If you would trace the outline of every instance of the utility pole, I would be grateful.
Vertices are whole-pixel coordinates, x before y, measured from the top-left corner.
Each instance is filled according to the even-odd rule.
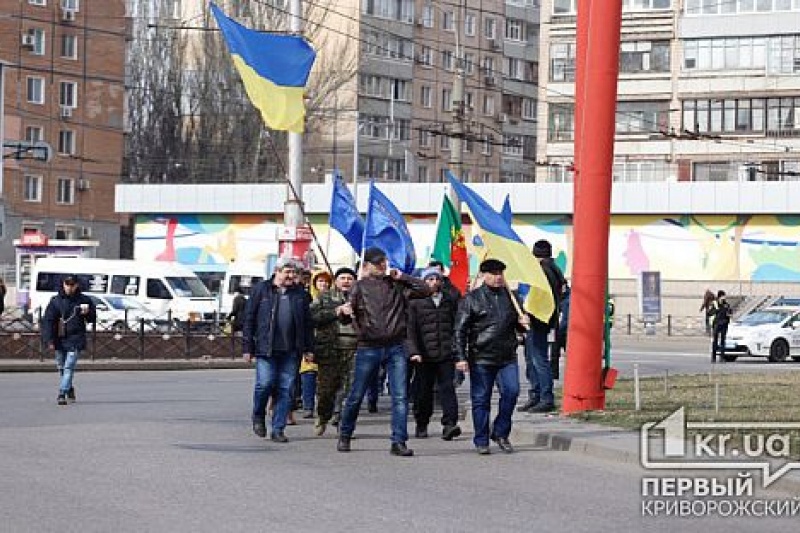
[[[287,192],[284,207],[284,224],[280,242],[279,256],[287,258],[302,259],[311,246],[312,237],[311,230],[304,223],[302,207],[302,174],[303,166],[302,143],[302,133],[288,132],[288,147],[289,151]],[[290,0],[289,10],[290,14],[289,21],[291,34],[302,35],[302,11],[301,0]]]
[[[452,94],[452,108],[453,118],[452,127],[450,169],[459,180],[463,180],[463,153],[465,129],[465,120],[466,110],[464,90],[465,82],[464,78],[465,72],[464,55],[460,37],[465,20],[462,16],[466,2],[462,1],[454,17],[456,48],[456,66]],[[456,213],[461,213],[460,199],[451,187],[450,197]]]

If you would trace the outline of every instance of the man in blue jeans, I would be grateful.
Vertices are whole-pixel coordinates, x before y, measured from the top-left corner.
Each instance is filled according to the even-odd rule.
[[[473,442],[480,455],[490,455],[489,441],[493,439],[504,453],[511,453],[515,450],[509,440],[512,424],[512,416],[519,392],[519,373],[517,359],[517,331],[523,331],[529,324],[528,316],[518,314],[511,298],[515,297],[507,288],[504,276],[505,265],[502,261],[490,258],[482,262],[479,267],[484,283],[465,296],[456,315],[454,341],[458,369],[470,372],[470,391],[474,432]],[[497,380],[500,396],[498,413],[490,427],[490,413],[493,387]]]
[[[365,251],[361,277],[351,290],[347,314],[352,316],[358,342],[354,368],[354,380],[343,408],[339,429],[338,452],[350,452],[351,441],[360,407],[368,387],[376,378],[382,363],[386,364],[391,397],[391,455],[408,457],[413,455],[413,451],[406,446],[408,409],[407,386],[408,359],[406,318],[408,299],[426,297],[431,293],[423,281],[393,269],[387,274],[387,256],[382,249],[371,247]]]
[[[271,441],[282,443],[289,442],[284,432],[292,398],[292,392],[301,356],[313,362],[313,326],[307,294],[302,285],[295,283],[297,268],[291,260],[282,258],[277,261],[274,275],[255,286],[246,304],[243,328],[243,358],[248,362],[255,358],[256,376],[254,389],[252,419],[254,433],[261,438],[266,437],[266,407],[268,399],[277,389],[277,399],[273,409]]]
[[[529,383],[528,401],[517,409],[522,412],[537,413],[547,413],[555,410],[555,404],[553,390],[553,373],[550,358],[548,335],[558,326],[559,319],[558,312],[563,290],[566,285],[566,281],[560,269],[552,259],[552,246],[547,240],[539,240],[534,244],[533,255],[538,259],[552,291],[555,307],[553,314],[548,322],[543,322],[533,317],[531,326],[525,337],[525,345],[526,377]]]
[[[44,344],[55,351],[56,365],[60,374],[59,392],[57,398],[57,405],[65,405],[77,401],[73,382],[73,378],[81,352],[86,346],[87,323],[94,323],[96,319],[96,311],[91,299],[82,294],[77,275],[66,275],[62,281],[62,286],[58,294],[52,297],[46,309],[42,322],[42,336]]]

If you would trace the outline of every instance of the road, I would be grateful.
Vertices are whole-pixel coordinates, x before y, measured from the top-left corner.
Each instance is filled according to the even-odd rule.
[[[770,363],[765,358],[739,357],[736,362],[712,365],[710,361],[710,339],[694,337],[661,337],[653,339],[618,336],[613,338],[612,355],[612,365],[620,371],[621,377],[632,377],[634,363],[638,364],[640,375],[644,376],[663,375],[667,370],[671,374],[693,374],[713,372],[782,372],[800,370],[800,363],[791,361],[780,363]]]
[[[350,455],[335,452],[335,436],[313,437],[310,420],[288,429],[289,444],[277,444],[253,436],[249,422],[252,375],[249,370],[211,370],[207,371],[79,373],[76,382],[79,403],[65,407],[55,406],[56,373],[0,374],[0,530],[12,532],[120,532],[137,531],[203,532],[304,531],[380,532],[551,531],[673,531],[676,527],[713,533],[756,530],[797,531],[792,519],[673,519],[641,517],[641,479],[644,474],[639,468],[567,452],[540,449],[519,439],[517,454],[476,455],[468,436],[449,443],[436,438],[409,441],[416,452],[415,458],[398,458],[388,455],[387,399],[382,399],[382,413],[362,417]]]

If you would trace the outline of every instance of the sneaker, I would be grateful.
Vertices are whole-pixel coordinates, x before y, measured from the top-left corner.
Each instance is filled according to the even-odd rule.
[[[65,394],[60,392],[57,398],[57,404],[60,405],[67,405],[67,398]]]
[[[446,441],[450,441],[462,434],[462,431],[460,427],[456,425],[452,425],[448,426],[444,426],[442,434],[442,439]]]
[[[476,450],[479,455],[490,455],[491,453],[489,446],[476,446]]]
[[[314,411],[312,410],[305,410],[303,415],[302,418],[305,419],[310,419],[314,418]]]
[[[405,457],[410,457],[414,455],[413,450],[408,448],[405,443],[402,442],[398,443],[392,443],[390,451],[390,455]]]
[[[534,413],[547,413],[552,412],[556,410],[555,404],[547,404],[539,403],[528,410],[527,412]]]
[[[351,452],[351,445],[350,441],[351,441],[350,437],[344,436],[340,436],[337,445],[337,451],[342,452]]]
[[[518,412],[527,412],[532,408],[538,404],[539,402],[538,398],[533,398],[535,399],[529,399],[526,403],[519,407],[517,409]]]
[[[378,411],[377,402],[370,402],[368,405],[368,412],[371,413],[377,413]]]
[[[75,403],[76,401],[76,396],[74,387],[70,387],[70,388],[67,392],[66,396],[68,401],[68,403]]]
[[[340,416],[337,412],[333,417],[330,422],[334,427],[338,427],[339,426]]]
[[[289,442],[289,440],[282,431],[280,432],[275,432],[271,434],[271,440],[274,442],[281,443],[285,443]]]
[[[323,436],[326,430],[327,423],[322,421],[318,419],[315,424],[315,435],[319,437]]]
[[[427,425],[417,425],[415,431],[415,437],[418,438],[428,438]]]
[[[253,419],[253,431],[258,437],[265,438],[267,435],[267,431],[265,421],[264,419]]]

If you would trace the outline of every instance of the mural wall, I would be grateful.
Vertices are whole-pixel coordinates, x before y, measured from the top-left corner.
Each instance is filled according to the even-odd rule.
[[[659,270],[664,280],[711,280],[800,281],[800,216],[700,216],[662,217],[647,215],[618,215],[612,217],[609,242],[609,276],[614,279],[633,279],[640,271]],[[277,240],[281,219],[279,215],[180,215],[138,216],[136,225],[135,258],[147,260],[175,260],[198,270],[223,270],[231,259],[242,261],[262,261],[279,250]],[[513,219],[514,229],[530,247],[538,239],[548,239],[552,244],[557,261],[568,273],[572,238],[571,216],[520,215]],[[333,266],[353,263],[352,250],[336,231],[329,232],[326,215],[310,217],[321,248]],[[420,265],[427,262],[434,239],[436,215],[407,216]],[[473,239],[471,224],[464,227],[471,256],[471,270],[477,271],[479,239]]]

